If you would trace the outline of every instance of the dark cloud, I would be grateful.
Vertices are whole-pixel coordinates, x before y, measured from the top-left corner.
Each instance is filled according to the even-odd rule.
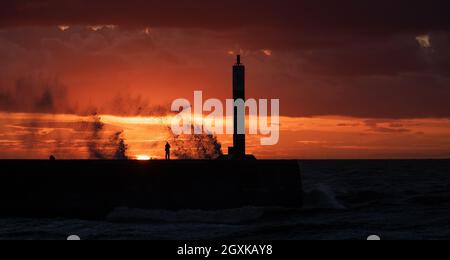
[[[314,79],[313,81],[298,79],[297,85],[291,84],[291,91],[289,96],[283,96],[283,107],[296,108],[290,110],[291,115],[311,116],[322,115],[339,115],[366,118],[421,118],[434,117],[445,118],[450,116],[450,106],[448,101],[450,97],[450,79],[432,75],[410,75],[396,76],[369,76],[345,78],[334,77],[321,80]]]
[[[403,127],[403,126],[391,121],[375,120],[367,120],[364,122],[367,127],[369,127],[369,131],[374,132],[388,134],[411,133],[411,130]],[[387,126],[383,125],[387,124]]]
[[[449,1],[432,0],[428,1],[355,1],[315,1],[231,0],[224,3],[206,0],[188,1],[154,1],[148,0],[110,1],[5,0],[1,3],[0,16],[0,109],[8,111],[25,110],[18,103],[13,81],[22,75],[37,73],[61,76],[72,92],[71,102],[92,100],[90,111],[127,115],[153,114],[159,104],[166,107],[174,98],[191,96],[193,90],[202,89],[210,96],[224,98],[229,96],[229,67],[233,58],[225,54],[230,50],[242,51],[248,68],[248,90],[251,97],[280,98],[282,103],[281,114],[292,116],[339,115],[361,117],[388,118],[450,117],[450,36]],[[38,94],[33,94],[32,102],[26,102],[26,111],[59,111],[56,94],[42,86]],[[422,34],[430,35],[431,48],[421,47],[415,37]],[[114,29],[107,28],[94,32],[85,26],[99,24],[114,24],[119,26]],[[70,29],[62,33],[56,26],[64,24],[71,25]],[[263,49],[270,49],[274,54],[267,58],[263,53]],[[148,34],[144,33],[146,26],[151,28]],[[116,98],[116,93],[122,93],[122,98]]]
[[[297,31],[313,32],[318,30],[322,32],[342,32],[366,34],[375,33],[421,32],[440,30],[446,30],[450,29],[448,10],[450,5],[449,1],[439,0],[422,1],[412,0],[400,0],[394,1],[382,0],[364,1],[354,0],[340,1],[330,0],[324,1],[274,0],[229,0],[225,3],[207,0],[186,1],[172,0],[161,1],[145,0],[110,1],[74,0],[44,0],[40,1],[30,0],[4,0],[2,4],[0,19],[0,25],[5,26],[33,25],[86,24],[114,24],[126,26],[191,27],[210,29],[216,29],[239,28],[245,26],[278,27],[291,28]]]

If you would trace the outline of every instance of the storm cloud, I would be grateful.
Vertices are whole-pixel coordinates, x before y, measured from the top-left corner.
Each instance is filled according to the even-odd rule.
[[[425,1],[355,1],[316,1],[230,0],[225,3],[205,0],[189,1],[166,1],[136,0],[122,1],[46,0],[40,1],[22,0],[17,1],[5,0],[0,5],[0,109],[7,111],[18,110],[14,89],[18,78],[30,74],[58,75],[70,91],[69,101],[86,107],[115,103],[108,111],[118,115],[135,114],[154,109],[140,103],[150,102],[157,106],[166,106],[172,100],[180,97],[189,98],[194,90],[202,89],[207,95],[223,98],[230,97],[229,69],[234,54],[241,53],[248,68],[248,95],[257,98],[281,98],[282,115],[297,116],[340,115],[367,118],[403,118],[450,117],[450,18],[446,11],[450,9],[450,2],[437,0]],[[55,97],[43,88],[27,110],[53,111],[51,102]],[[125,101],[116,98],[121,93],[132,93],[133,106],[120,105]]]
[[[294,29],[298,32],[309,32],[318,30],[324,32],[349,32],[365,34],[379,33],[383,34],[390,33],[446,30],[450,29],[449,18],[446,11],[450,5],[448,1],[440,0],[421,1],[415,0],[404,0],[392,1],[384,0],[360,1],[356,0],[338,1],[330,0],[320,1],[302,0],[283,0],[279,1],[267,0],[230,0],[220,3],[215,1],[203,0],[190,1],[168,0],[164,1],[146,0],[111,1],[73,0],[62,1],[58,0],[4,0],[2,4],[0,25],[4,26],[43,25],[77,24],[81,25],[112,24],[130,26],[145,26],[187,28],[220,29],[248,27],[273,27]]]

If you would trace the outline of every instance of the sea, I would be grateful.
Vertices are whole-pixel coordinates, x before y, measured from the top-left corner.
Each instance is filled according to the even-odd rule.
[[[117,208],[103,221],[90,221],[75,219],[36,219],[18,218],[0,219],[0,239],[51,240],[64,240],[72,234],[83,240],[365,240],[370,236],[376,236],[383,240],[433,240],[450,239],[450,160],[380,160],[362,161],[345,160],[333,161],[306,160],[298,162],[302,171],[304,195],[304,208],[266,208],[252,207],[215,211],[185,210],[179,211],[146,210],[123,208]]]

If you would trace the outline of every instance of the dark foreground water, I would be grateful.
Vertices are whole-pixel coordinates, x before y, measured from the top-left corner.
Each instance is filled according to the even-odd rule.
[[[450,161],[301,161],[305,194],[305,208],[301,210],[282,208],[245,208],[211,212],[203,211],[182,211],[178,212],[123,209],[117,209],[109,215],[108,220],[100,222],[65,219],[0,219],[0,239],[64,239],[72,233],[86,239],[284,239],[365,239],[370,235],[377,235],[384,239],[450,239]]]

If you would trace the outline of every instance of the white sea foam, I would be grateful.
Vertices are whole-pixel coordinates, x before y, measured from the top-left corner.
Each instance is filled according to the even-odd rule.
[[[334,192],[331,188],[323,184],[319,184],[314,187],[305,191],[304,194],[304,209],[345,209],[347,208],[338,201]]]

